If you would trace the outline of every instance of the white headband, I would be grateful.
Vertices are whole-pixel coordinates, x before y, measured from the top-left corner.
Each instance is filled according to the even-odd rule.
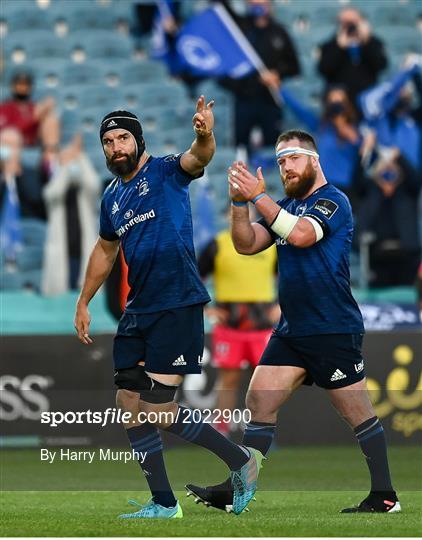
[[[302,154],[311,156],[319,158],[319,154],[316,152],[300,147],[288,147],[276,152],[276,158],[279,159],[279,158],[287,155],[298,154]]]

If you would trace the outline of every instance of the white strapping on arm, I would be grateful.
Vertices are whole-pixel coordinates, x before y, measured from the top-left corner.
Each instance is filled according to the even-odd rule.
[[[287,236],[288,237],[298,221],[300,217],[295,216],[283,209],[281,209],[276,218],[270,227],[272,231],[281,237],[287,240]]]
[[[308,220],[314,228],[316,236],[316,242],[320,241],[323,238],[324,234],[323,230],[320,224],[315,220],[308,216],[304,216],[304,219]]]

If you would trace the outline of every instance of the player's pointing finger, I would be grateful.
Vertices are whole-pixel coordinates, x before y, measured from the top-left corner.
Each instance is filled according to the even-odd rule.
[[[199,112],[203,111],[205,103],[205,100],[204,95],[201,95],[198,100],[197,102],[196,111]]]

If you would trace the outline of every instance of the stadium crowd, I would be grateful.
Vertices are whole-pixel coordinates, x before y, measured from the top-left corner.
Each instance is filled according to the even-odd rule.
[[[281,129],[304,126],[316,137],[322,166],[329,181],[349,195],[355,216],[354,268],[360,268],[356,261],[367,255],[369,267],[352,275],[355,285],[377,287],[414,286],[421,261],[422,113],[421,34],[416,3],[386,2],[373,34],[374,16],[354,2],[341,7],[339,3],[279,2],[267,0],[244,0],[242,13],[238,11],[240,3],[222,2],[266,67],[242,78],[205,79],[186,71],[177,71],[168,59],[174,53],[177,30],[200,9],[218,2],[164,2],[168,10],[161,14],[161,44],[167,54],[157,54],[157,9],[154,3],[116,0],[96,0],[75,3],[57,0],[5,0],[0,27],[3,37],[1,73],[9,85],[2,87],[0,110],[0,161],[1,289],[10,290],[30,289],[47,295],[78,289],[89,251],[96,236],[100,195],[112,176],[106,169],[96,129],[104,112],[123,106],[140,114],[149,152],[158,155],[185,150],[191,140],[183,122],[191,110],[191,97],[204,93],[215,99],[217,154],[207,170],[216,210],[223,223],[226,184],[224,172],[232,160],[226,157],[240,151],[247,154],[251,165],[263,164],[269,190],[281,187],[272,148]],[[196,186],[192,194],[194,208],[199,203],[195,198]]]

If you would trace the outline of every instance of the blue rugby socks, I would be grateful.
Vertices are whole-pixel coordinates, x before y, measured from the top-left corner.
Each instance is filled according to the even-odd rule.
[[[174,423],[166,429],[170,432],[180,437],[185,440],[206,448],[215,454],[224,461],[231,470],[239,470],[249,459],[249,452],[230,441],[216,430],[208,423],[204,423],[201,418],[193,418],[191,410],[179,405],[179,410]]]
[[[243,445],[254,448],[260,451],[265,456],[268,452],[273,441],[275,433],[276,424],[273,424],[265,422],[254,422],[252,421],[246,425],[245,431],[243,437]]]
[[[143,461],[139,458],[139,463],[143,471],[155,502],[166,507],[171,507],[175,506],[177,502],[172,491],[167,475],[163,455],[163,448],[161,438],[158,430],[154,425],[147,423],[126,430],[132,449],[137,452],[142,453]]]
[[[362,451],[365,456],[369,470],[371,479],[371,492],[379,492],[387,496],[388,493],[394,492],[391,482],[387,453],[386,441],[384,431],[379,419],[375,416],[367,420],[355,428],[354,431]]]

